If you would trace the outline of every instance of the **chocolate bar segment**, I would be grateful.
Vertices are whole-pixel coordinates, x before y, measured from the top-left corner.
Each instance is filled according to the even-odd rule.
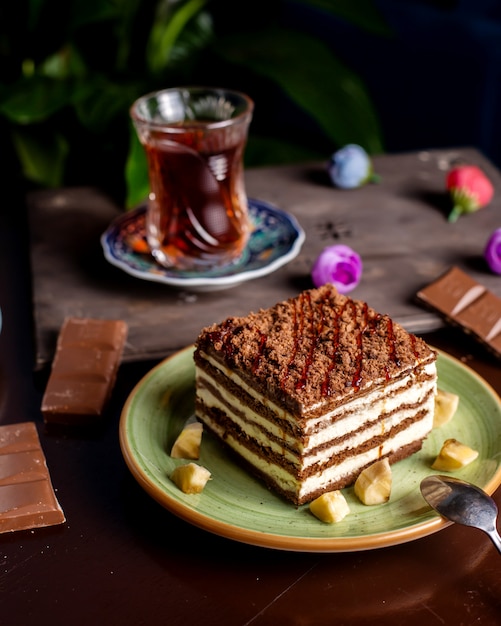
[[[127,334],[127,324],[120,320],[104,320],[85,318],[67,318],[64,322],[59,335],[51,371],[42,402],[41,410],[46,424],[83,425],[91,423],[101,417],[111,394],[115,381]]]
[[[460,327],[467,332],[471,334],[497,356],[501,358],[501,299],[487,289],[470,276],[457,267],[452,267],[435,281],[417,293],[418,299],[441,314],[447,322]]]
[[[44,455],[35,425],[32,421],[18,424],[0,426],[0,533],[54,525],[65,522],[65,517],[55,495]]]

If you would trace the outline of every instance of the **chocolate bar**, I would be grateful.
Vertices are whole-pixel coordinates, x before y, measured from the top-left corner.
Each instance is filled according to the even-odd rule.
[[[418,292],[417,297],[428,306],[434,309],[443,316],[446,321],[461,328],[472,335],[489,349],[492,353],[501,358],[501,299],[460,269],[454,266],[436,280]]]
[[[127,324],[119,320],[103,320],[84,318],[67,318],[62,326],[57,343],[51,371],[42,401],[41,409],[45,423],[67,425],[85,425],[93,422],[102,416],[115,382],[116,376],[127,334]]]
[[[65,517],[55,495],[44,455],[34,422],[0,426],[0,533],[55,525],[65,522]]]

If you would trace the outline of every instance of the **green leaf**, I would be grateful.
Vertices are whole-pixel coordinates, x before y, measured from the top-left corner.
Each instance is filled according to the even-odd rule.
[[[208,0],[189,0],[173,11],[172,10],[172,3],[160,3],[158,12],[153,25],[147,47],[147,61],[150,71],[155,74],[165,70],[168,67],[172,52],[176,43],[184,29],[190,20],[199,13]]]
[[[77,83],[73,91],[73,103],[78,119],[84,128],[88,129],[95,133],[105,133],[112,122],[121,116],[125,121],[128,117],[128,109],[137,95],[134,85],[124,85],[116,84],[100,76],[92,76]]]
[[[189,72],[192,70],[197,61],[198,53],[202,52],[212,40],[214,36],[213,19],[207,11],[202,11],[188,23],[171,50],[169,60],[169,69],[182,69],[183,73],[191,79]]]
[[[35,76],[29,79],[20,80],[17,84],[12,87],[0,104],[0,112],[13,122],[24,125],[41,122],[72,102],[72,88],[70,83],[39,76]]]
[[[310,115],[334,144],[358,143],[371,154],[383,152],[383,144],[378,119],[369,96],[361,80],[336,57],[323,42],[297,31],[275,28],[253,33],[249,36],[228,37],[218,43],[218,51],[234,62],[246,67],[278,84],[290,99]],[[262,106],[266,106],[266,101],[263,97]]]
[[[46,58],[44,62],[40,65],[39,73],[45,77],[60,80],[64,80],[76,76],[85,76],[87,69],[84,61],[76,49],[70,45],[66,45],[55,53]]]
[[[126,163],[125,170],[126,192],[126,207],[128,210],[136,206],[147,198],[150,190],[146,158],[145,151],[138,138],[132,122],[130,125],[130,135],[129,152]]]
[[[64,178],[64,170],[65,160],[68,153],[68,145],[64,138],[58,133],[50,133],[29,131],[19,128],[11,132],[13,144],[25,177],[33,182],[49,187],[56,187],[61,186]]]

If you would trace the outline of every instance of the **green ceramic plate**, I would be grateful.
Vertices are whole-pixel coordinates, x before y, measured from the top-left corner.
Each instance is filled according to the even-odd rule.
[[[344,490],[351,512],[343,521],[332,525],[322,523],[311,514],[307,505],[297,507],[282,500],[246,471],[208,434],[204,432],[199,463],[211,470],[212,478],[200,495],[185,495],[170,481],[169,476],[176,465],[187,461],[171,459],[169,455],[170,448],[185,422],[193,414],[194,396],[194,382],[193,347],[189,347],[160,363],[140,381],[130,395],[123,409],[120,424],[120,445],[128,467],[141,486],[164,507],[183,519],[210,532],[241,542],[278,549],[317,552],[335,552],[371,549],[407,542],[436,532],[450,524],[430,509],[421,496],[419,486],[423,477],[434,472],[429,468],[445,438],[454,437],[479,451],[479,458],[467,467],[452,474],[482,487],[491,495],[501,482],[501,405],[498,396],[486,382],[472,370],[447,354],[438,353],[439,386],[460,395],[460,406],[453,420],[430,434],[420,452],[394,465],[392,494],[389,503],[377,506],[364,506],[356,498],[351,487]]]

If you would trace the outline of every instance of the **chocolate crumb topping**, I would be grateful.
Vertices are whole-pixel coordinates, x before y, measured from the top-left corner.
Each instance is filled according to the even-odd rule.
[[[250,386],[260,390],[279,404],[300,412],[317,404],[338,403],[355,393],[360,393],[376,384],[382,384],[404,374],[419,365],[434,361],[437,355],[423,340],[410,333],[387,316],[380,314],[363,302],[338,293],[331,284],[301,293],[296,297],[243,317],[232,317],[202,330],[197,340],[195,362],[202,351],[234,371]]]

